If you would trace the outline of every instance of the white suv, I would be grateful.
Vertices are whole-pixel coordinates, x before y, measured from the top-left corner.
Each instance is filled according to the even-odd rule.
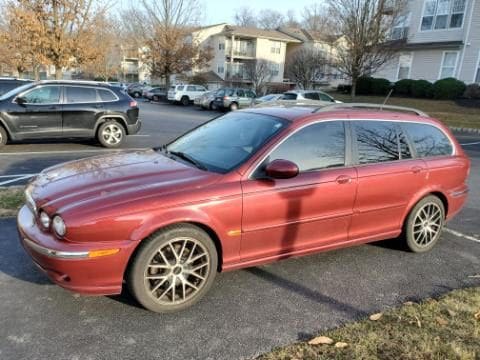
[[[204,86],[198,85],[188,84],[190,85],[179,85],[171,86],[168,92],[167,97],[169,101],[179,102],[183,105],[188,105],[197,97],[203,95],[207,91]]]

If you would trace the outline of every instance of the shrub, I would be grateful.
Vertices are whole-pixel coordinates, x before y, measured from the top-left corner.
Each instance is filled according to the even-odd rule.
[[[409,96],[411,95],[412,87],[414,80],[408,79],[404,79],[397,81],[394,85],[394,94],[397,95],[405,96]]]
[[[352,85],[346,84],[339,84],[337,87],[337,92],[343,93],[346,94],[350,94],[351,92]]]
[[[413,97],[417,97],[422,98],[431,97],[432,95],[433,84],[426,80],[416,80],[412,82],[410,90]]]
[[[377,95],[387,95],[391,88],[391,84],[389,80],[382,78],[372,78],[371,80],[370,87],[370,94]]]
[[[480,99],[480,85],[476,84],[470,84],[466,86],[466,89],[463,95],[465,97],[469,99]]]
[[[357,79],[356,88],[356,94],[361,95],[367,95],[371,94],[372,85],[373,79],[372,77],[361,77]]]
[[[458,98],[462,96],[466,89],[465,83],[454,78],[447,78],[436,81],[433,85],[432,91],[434,99],[454,99]]]

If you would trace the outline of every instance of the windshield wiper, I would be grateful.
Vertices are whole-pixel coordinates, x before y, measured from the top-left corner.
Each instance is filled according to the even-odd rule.
[[[172,151],[166,150],[168,155],[169,154],[170,154],[178,157],[194,165],[198,168],[202,170],[208,171],[208,168],[203,164],[194,158],[187,154],[183,152],[177,151]]]

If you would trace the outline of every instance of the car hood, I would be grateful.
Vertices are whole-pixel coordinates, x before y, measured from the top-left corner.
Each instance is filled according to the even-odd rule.
[[[98,208],[123,203],[141,198],[155,197],[176,192],[180,192],[193,187],[198,188],[208,185],[219,180],[220,175],[200,170],[169,158],[154,150],[145,150],[120,153],[94,157],[70,162],[46,169],[34,179],[29,188],[38,208],[42,208],[51,213],[66,211],[76,207]]]

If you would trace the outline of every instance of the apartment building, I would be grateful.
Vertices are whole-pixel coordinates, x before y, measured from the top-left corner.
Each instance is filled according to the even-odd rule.
[[[410,0],[408,4],[408,11],[392,31],[392,40],[405,40],[405,45],[395,58],[373,76],[386,78],[391,81],[395,81],[408,78],[413,79],[425,79],[432,82],[447,77],[454,77],[467,83],[480,83],[480,0]]]

